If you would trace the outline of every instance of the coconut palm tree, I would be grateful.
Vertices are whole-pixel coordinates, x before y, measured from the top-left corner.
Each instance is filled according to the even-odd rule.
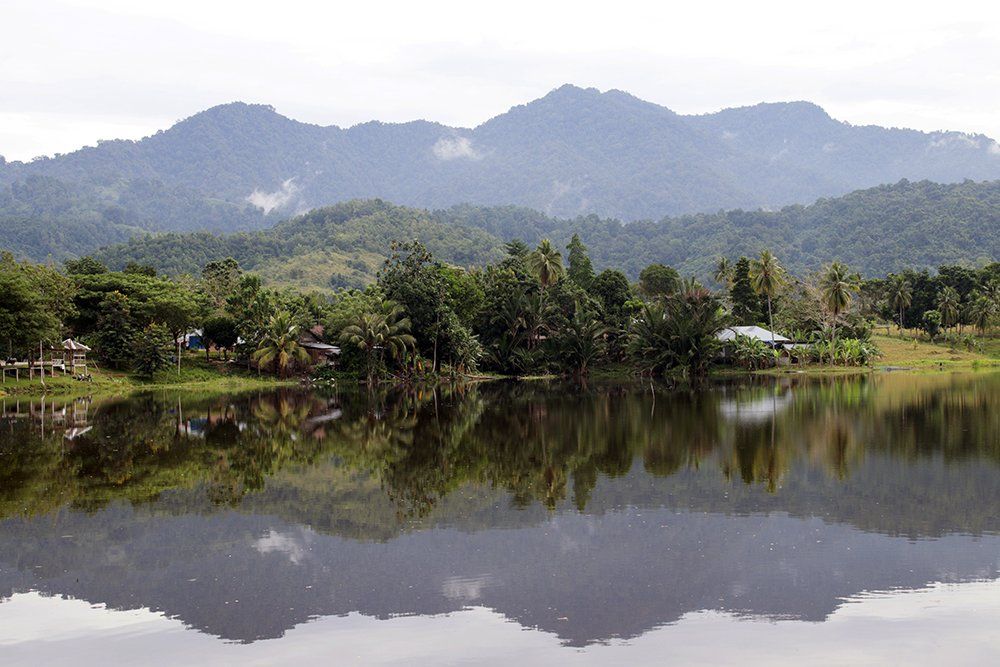
[[[288,311],[282,311],[271,317],[257,349],[252,356],[259,366],[275,366],[280,376],[285,377],[290,366],[297,362],[308,363],[310,354],[298,344],[299,326],[294,324],[292,316]]]
[[[968,307],[968,315],[970,323],[974,325],[980,334],[984,334],[986,330],[990,325],[997,313],[996,305],[985,295],[977,295],[970,303]]]
[[[899,327],[901,336],[904,328],[904,310],[912,304],[912,288],[910,283],[903,275],[896,275],[891,278],[888,288],[888,297],[890,305],[899,313]]]
[[[373,384],[378,369],[381,365],[386,349],[393,359],[401,359],[407,351],[415,346],[416,340],[409,332],[411,323],[402,306],[390,300],[385,300],[370,312],[361,313],[354,324],[349,325],[342,330],[340,339],[343,343],[354,345],[365,354],[367,379],[369,384]]]
[[[770,251],[765,249],[761,252],[760,257],[751,261],[749,276],[753,290],[759,295],[765,296],[767,300],[769,324],[771,335],[771,347],[774,347],[774,331],[772,309],[772,300],[778,293],[786,281],[785,271],[776,258]]]
[[[851,273],[848,267],[840,262],[832,262],[821,275],[819,285],[822,302],[832,316],[831,363],[832,361],[832,351],[836,349],[837,321],[840,315],[850,306],[853,296],[860,288],[860,279],[858,275]]]
[[[543,289],[558,281],[565,273],[560,252],[556,250],[549,239],[543,239],[538,246],[528,257],[528,267],[539,279]]]
[[[960,296],[954,288],[950,286],[946,286],[939,291],[937,302],[937,310],[941,313],[942,323],[946,328],[953,326],[958,322],[960,311]]]
[[[714,270],[713,277],[718,284],[727,288],[731,287],[731,283],[733,272],[733,268],[729,259],[723,256],[718,259]]]

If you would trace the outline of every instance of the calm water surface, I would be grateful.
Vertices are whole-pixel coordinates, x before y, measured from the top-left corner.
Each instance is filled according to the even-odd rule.
[[[1000,374],[917,376],[887,374],[863,377],[740,381],[691,392],[647,385],[512,383],[381,393],[287,391],[207,397],[161,393],[110,401],[0,401],[0,663],[5,664],[506,664],[697,664],[906,663],[995,664],[1000,639]]]

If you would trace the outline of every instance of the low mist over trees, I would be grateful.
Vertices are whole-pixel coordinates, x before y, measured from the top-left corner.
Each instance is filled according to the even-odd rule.
[[[464,267],[480,266],[505,254],[505,243],[517,241],[533,246],[550,238],[553,250],[569,259],[568,271],[585,283],[588,273],[614,267],[634,281],[650,265],[662,264],[707,281],[717,274],[717,258],[755,257],[766,248],[781,258],[781,265],[795,273],[815,271],[837,257],[864,276],[879,276],[906,268],[929,269],[945,264],[984,265],[1000,255],[1000,182],[946,185],[903,182],[812,204],[767,212],[736,211],[625,224],[592,216],[563,220],[515,207],[484,208],[465,206],[434,212],[391,205],[378,200],[350,202],[310,212],[265,231],[232,235],[172,234],[138,238],[98,253],[109,266],[124,267],[127,263],[150,264],[167,274],[199,273],[205,264],[233,256],[242,266],[267,276],[272,283],[331,289],[362,286],[373,278],[394,239],[419,239],[441,261]]]

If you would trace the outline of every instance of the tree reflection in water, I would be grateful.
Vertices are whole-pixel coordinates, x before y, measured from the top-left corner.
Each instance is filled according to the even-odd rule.
[[[972,477],[962,489],[930,479],[915,481],[906,476],[905,465],[915,460],[978,461],[995,477],[1000,457],[1000,375],[942,376],[886,376],[741,379],[698,391],[615,383],[582,385],[535,382],[396,388],[373,392],[307,392],[296,390],[209,397],[148,394],[93,404],[88,412],[89,430],[72,438],[44,418],[16,416],[6,405],[0,435],[0,516],[45,514],[66,505],[92,511],[115,499],[141,504],[169,495],[172,504],[261,508],[271,502],[278,512],[309,518],[309,523],[360,536],[385,537],[408,524],[451,512],[451,503],[477,496],[486,504],[505,493],[517,507],[557,508],[568,502],[579,511],[602,511],[590,503],[600,479],[645,473],[632,498],[619,499],[624,503],[716,506],[711,490],[722,486],[730,504],[752,493],[757,510],[780,509],[791,512],[824,494],[843,495],[851,485],[863,484],[863,498],[895,493],[880,510],[900,512],[885,530],[935,533],[963,510],[962,530],[996,530],[989,502],[973,501],[983,490]],[[919,506],[907,512],[903,504],[919,492],[952,519],[920,519]],[[864,476],[875,458],[896,462],[900,474],[875,484]],[[856,508],[855,522],[864,523],[864,509]]]

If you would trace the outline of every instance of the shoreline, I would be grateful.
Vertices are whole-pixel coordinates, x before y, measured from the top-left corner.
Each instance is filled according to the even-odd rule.
[[[151,380],[141,379],[127,373],[95,370],[93,382],[81,382],[68,375],[47,378],[44,388],[38,380],[0,383],[0,397],[13,397],[123,395],[152,390],[183,390],[217,392],[232,392],[298,386],[302,384],[303,376],[283,379],[264,375],[257,375],[219,363],[191,357],[177,378],[173,369],[162,371]],[[980,353],[954,349],[925,341],[877,334],[872,338],[883,352],[876,364],[869,366],[834,366],[814,363],[773,367],[755,370],[733,367],[715,367],[708,376],[719,378],[736,377],[801,375],[824,376],[866,373],[902,373],[918,375],[957,372],[1000,371],[1000,358]],[[641,379],[629,368],[620,365],[593,369],[588,378],[596,381]],[[463,378],[469,382],[500,380],[535,381],[560,379],[558,375],[507,376],[498,374],[479,373]],[[363,385],[361,380],[347,376],[337,379],[338,383]]]

